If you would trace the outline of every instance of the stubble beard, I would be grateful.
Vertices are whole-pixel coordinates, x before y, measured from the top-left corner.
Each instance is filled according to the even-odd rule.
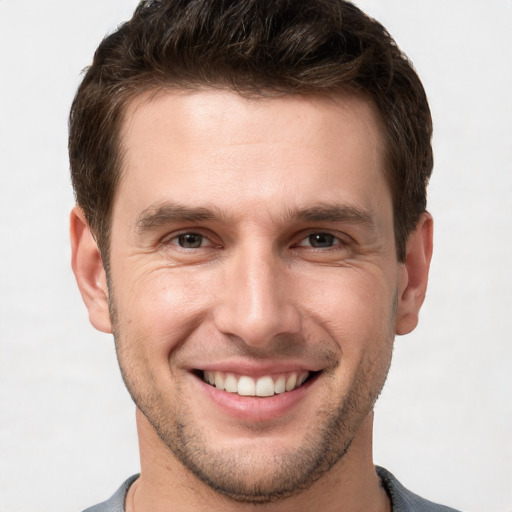
[[[159,393],[140,389],[120,364],[122,375],[129,392],[136,405],[152,426],[159,437],[178,461],[209,488],[237,502],[261,504],[274,502],[295,495],[308,488],[340,461],[347,451],[363,420],[372,409],[375,401],[383,386],[385,377],[374,393],[364,397],[363,389],[352,389],[344,401],[335,409],[315,411],[315,422],[303,436],[303,441],[298,448],[274,455],[263,453],[257,456],[237,448],[217,450],[208,441],[204,431],[184,410],[177,412],[168,406],[169,402]]]
[[[358,428],[366,414],[360,411],[355,411],[353,403],[345,403],[334,415],[325,410],[315,412],[315,425],[304,433],[300,446],[278,454],[262,453],[257,456],[241,450],[219,451],[212,450],[194,424],[185,418],[173,428],[164,431],[157,425],[152,424],[159,436],[181,462],[198,478],[212,489],[237,502],[257,504],[271,503],[296,495],[312,486],[317,480],[339,462],[348,450]],[[348,424],[347,418],[355,419],[356,415],[358,420]]]
[[[391,361],[391,348],[387,355],[360,367],[350,389],[338,404],[313,412],[315,420],[303,437],[303,442],[296,449],[277,454],[261,454],[257,457],[242,450],[217,450],[208,443],[206,434],[187,413],[186,406],[177,411],[171,404],[168,398],[155,385],[151,390],[147,384],[155,381],[152,376],[145,381],[136,371],[137,365],[130,363],[129,351],[123,343],[117,320],[116,312],[111,300],[110,308],[113,321],[116,350],[123,380],[135,404],[144,415],[162,441],[178,461],[209,488],[232,500],[242,503],[263,504],[278,501],[298,494],[311,486],[341,460],[348,450],[362,422],[370,412],[384,385]],[[175,396],[187,396],[178,385]]]

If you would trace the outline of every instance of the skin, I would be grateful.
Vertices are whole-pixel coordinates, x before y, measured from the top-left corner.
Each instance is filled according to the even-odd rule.
[[[391,194],[384,176],[382,140],[378,115],[369,100],[353,95],[245,99],[233,93],[206,89],[187,93],[165,92],[136,98],[127,109],[122,135],[124,148],[123,173],[113,205],[110,260],[111,273],[107,280],[99,251],[81,210],[75,207],[71,216],[73,268],[93,326],[114,335],[123,378],[136,404],[141,457],[141,476],[128,493],[127,510],[278,510],[389,510],[389,501],[376,476],[371,456],[373,406],[388,373],[395,333],[404,334],[414,329],[425,292],[432,247],[432,218],[424,213],[408,241],[406,262],[396,261]],[[315,378],[299,390],[269,398],[240,397],[212,388],[199,377],[201,370],[220,370],[256,376],[299,370],[315,371]]]

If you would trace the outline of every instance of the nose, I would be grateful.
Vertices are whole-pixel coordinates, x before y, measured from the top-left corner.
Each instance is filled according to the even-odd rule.
[[[301,316],[293,299],[294,295],[293,290],[296,284],[291,270],[281,259],[270,250],[240,250],[227,261],[224,268],[221,297],[215,311],[215,323],[218,330],[227,335],[240,339],[244,344],[256,348],[265,348],[277,340],[284,339],[293,340],[301,330]]]

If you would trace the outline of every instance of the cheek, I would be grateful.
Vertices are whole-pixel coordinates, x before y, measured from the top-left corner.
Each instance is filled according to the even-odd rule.
[[[123,344],[133,344],[132,350],[151,358],[167,362],[171,352],[197,328],[208,314],[211,295],[201,292],[209,285],[200,277],[198,272],[195,278],[166,268],[147,273],[129,281],[119,280],[114,292],[115,303],[118,321],[116,327],[121,335]]]
[[[370,402],[374,401],[384,383],[390,365],[394,336],[394,308],[395,293],[389,283],[368,274],[363,276],[353,272],[341,279],[326,293],[316,295],[317,309],[317,318],[315,322],[332,341],[336,346],[339,353],[339,363],[331,374],[334,389],[333,396],[343,396],[349,401],[365,395]]]
[[[358,360],[366,350],[378,349],[384,339],[393,338],[394,312],[394,301],[395,293],[391,281],[383,279],[380,275],[355,269],[344,268],[333,271],[328,279],[305,282],[304,292],[308,313],[312,321],[326,331],[326,334],[338,344],[345,358],[352,357]]]

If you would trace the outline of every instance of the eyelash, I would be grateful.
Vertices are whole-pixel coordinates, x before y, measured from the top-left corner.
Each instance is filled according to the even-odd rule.
[[[188,251],[189,250],[193,250],[200,249],[206,246],[202,244],[206,241],[210,242],[207,247],[216,246],[211,242],[211,238],[199,232],[193,231],[185,231],[163,240],[163,245],[172,245],[176,246],[180,249]],[[180,244],[179,240],[189,236],[200,237],[201,241],[199,247],[185,247]]]
[[[333,234],[329,232],[319,231],[315,231],[303,236],[298,243],[293,246],[296,247],[303,247],[308,249],[317,250],[334,250],[340,246],[344,246],[347,244],[340,237]],[[313,237],[317,237],[317,241],[322,245],[322,239],[331,245],[324,246],[317,246],[313,245]],[[309,241],[308,246],[303,243],[307,241]]]
[[[322,251],[333,250],[347,245],[347,241],[327,231],[310,231],[306,233],[302,233],[297,237],[299,241],[291,245],[292,248],[302,248],[306,250]],[[222,244],[214,244],[209,236],[196,231],[184,231],[162,241],[164,245],[173,245],[182,250],[188,251],[211,247],[222,247]],[[200,244],[196,247],[185,247],[181,245],[180,240],[188,236],[200,237]],[[315,247],[312,243],[312,237],[322,237],[327,240],[328,245],[323,247],[317,246]],[[310,244],[303,244],[309,240]],[[204,242],[210,242],[205,246]]]

